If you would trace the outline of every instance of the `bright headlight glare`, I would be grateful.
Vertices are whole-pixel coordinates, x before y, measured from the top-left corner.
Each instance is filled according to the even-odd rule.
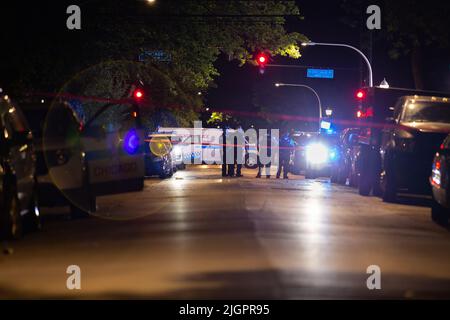
[[[182,154],[181,149],[181,147],[179,146],[174,146],[173,151],[176,156],[180,156]]]
[[[307,146],[306,153],[306,159],[309,163],[316,164],[321,164],[327,162],[329,158],[329,152],[328,148],[324,145],[320,144],[316,143],[318,144],[312,144]]]

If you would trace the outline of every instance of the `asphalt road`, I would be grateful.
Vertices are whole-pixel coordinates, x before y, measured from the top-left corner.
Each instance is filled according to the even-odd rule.
[[[311,298],[450,298],[450,233],[430,220],[430,209],[426,207],[426,201],[405,199],[403,204],[386,204],[377,198],[362,198],[351,188],[330,184],[326,178],[309,181],[297,176],[288,181],[271,179],[254,179],[255,171],[244,171],[245,178],[222,179],[219,168],[200,166],[177,173],[171,180],[148,179],[143,192],[99,198],[97,218],[70,221],[61,209],[47,211],[44,231],[26,236],[22,241],[8,244],[14,252],[0,255],[0,298],[242,298],[296,299]],[[368,290],[366,268],[377,264],[381,270],[381,290]],[[67,290],[68,265],[78,265],[81,270],[81,290]]]

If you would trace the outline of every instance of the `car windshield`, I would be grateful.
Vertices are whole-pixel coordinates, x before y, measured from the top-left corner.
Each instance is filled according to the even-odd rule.
[[[406,107],[403,116],[402,122],[429,122],[446,123],[450,123],[450,103],[426,102],[421,102],[417,103],[409,103]]]

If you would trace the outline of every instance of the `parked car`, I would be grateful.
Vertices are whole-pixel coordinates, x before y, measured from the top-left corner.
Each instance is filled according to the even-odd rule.
[[[172,177],[174,173],[174,162],[172,157],[172,153],[173,147],[169,137],[164,135],[158,134],[150,134],[149,137],[148,142],[145,147],[145,176],[158,176],[162,179],[164,179]]]
[[[383,134],[383,125],[386,121],[386,119],[391,118],[386,127],[393,127],[395,124],[392,118],[394,106],[401,97],[410,96],[425,96],[436,99],[436,97],[445,97],[450,98],[450,93],[403,88],[387,87],[364,87],[357,91],[355,95],[355,107],[354,114],[355,118],[354,127],[360,128],[360,133],[358,137],[359,146],[357,163],[359,168],[358,175],[358,191],[361,196],[377,195],[381,195],[380,184],[380,175],[382,164],[382,153],[381,145]],[[425,169],[423,176],[428,176],[428,169]],[[427,178],[422,179],[426,182]]]
[[[341,134],[337,151],[338,155],[335,168],[334,168],[332,176],[332,181],[341,184],[346,184],[348,180],[350,186],[356,187],[358,183],[359,171],[359,162],[358,162],[360,150],[360,146],[358,142],[358,137],[360,132],[360,128],[348,128],[343,130]]]
[[[450,150],[450,135],[448,135],[437,151],[434,157],[430,179],[430,183],[432,190],[433,199],[431,213],[432,219],[437,222],[448,225],[450,217]]]
[[[429,171],[436,151],[450,131],[450,103],[448,98],[421,96],[406,96],[399,99],[395,106],[393,118],[389,119],[382,132],[381,151],[381,166],[380,189],[383,200],[389,202],[395,201],[398,191],[404,191],[412,193],[429,194],[431,190],[429,184]]]
[[[20,108],[10,100],[9,96],[2,94],[0,89],[0,239],[19,239],[23,234],[26,229],[35,230],[40,228],[40,219],[38,201],[36,177],[36,160],[33,145],[33,137],[26,120],[23,115]]]

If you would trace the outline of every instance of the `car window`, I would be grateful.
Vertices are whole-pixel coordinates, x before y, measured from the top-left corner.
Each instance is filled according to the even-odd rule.
[[[78,136],[80,125],[70,108],[66,106],[61,104],[51,108],[45,120],[44,130],[47,138],[59,138],[57,137],[68,138]]]
[[[404,110],[401,121],[404,122],[431,122],[446,123],[450,123],[450,103],[438,102],[421,102],[409,101],[404,105]]]
[[[104,129],[106,133],[116,132],[121,131],[127,130],[135,125],[135,119],[130,111],[130,107],[127,105],[112,105],[107,109],[96,117],[88,126],[95,127],[100,127]]]

